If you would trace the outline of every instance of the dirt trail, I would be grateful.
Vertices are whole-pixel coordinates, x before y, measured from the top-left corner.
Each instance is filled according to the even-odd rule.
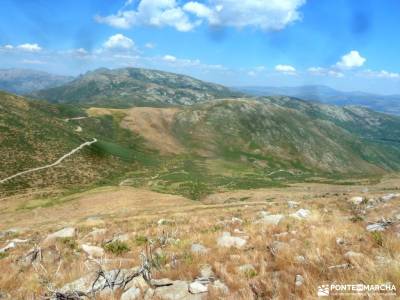
[[[83,143],[79,146],[68,153],[64,155],[55,162],[44,166],[31,169],[24,171],[18,173],[1,180],[0,179],[0,184],[4,183],[7,181],[22,175],[53,167],[59,164],[65,159],[72,155],[86,146],[90,146],[92,144],[97,142],[97,141],[96,137],[91,141]]]

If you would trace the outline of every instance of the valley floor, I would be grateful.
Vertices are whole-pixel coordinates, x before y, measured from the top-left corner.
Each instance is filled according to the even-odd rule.
[[[144,273],[123,287],[117,284],[111,288],[105,285],[93,295],[98,299],[281,299],[317,298],[317,287],[323,284],[382,284],[393,285],[400,291],[400,198],[400,178],[387,178],[372,186],[309,184],[298,184],[285,188],[242,190],[213,194],[200,201],[189,200],[181,196],[164,194],[130,187],[104,187],[81,193],[50,199],[37,198],[27,195],[18,195],[0,199],[0,299],[38,299],[47,294],[49,299],[68,299],[56,297],[55,291],[62,291],[64,295],[73,289],[65,285],[87,275],[91,278],[85,285],[83,278],[74,288],[89,291],[99,270],[112,277],[110,270],[123,269],[128,272],[148,261],[153,279],[165,279],[161,285],[156,281],[146,281]],[[396,297],[396,293],[391,296],[380,294],[370,294],[370,298]],[[359,298],[353,294],[348,297]]]

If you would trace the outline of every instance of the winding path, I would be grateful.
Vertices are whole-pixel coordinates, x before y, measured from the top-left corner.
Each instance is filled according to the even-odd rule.
[[[6,182],[7,181],[19,176],[41,170],[53,167],[59,164],[65,159],[72,155],[86,146],[89,146],[97,142],[97,138],[93,138],[93,140],[82,144],[68,153],[64,155],[55,162],[51,164],[40,167],[35,168],[20,172],[4,179],[0,180],[0,184],[2,184]]]

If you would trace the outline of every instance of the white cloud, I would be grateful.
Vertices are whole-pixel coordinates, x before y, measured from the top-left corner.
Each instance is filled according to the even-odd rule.
[[[344,75],[343,73],[333,69],[324,68],[320,67],[309,67],[307,71],[313,75],[326,76],[330,76],[338,78],[344,77]]]
[[[141,0],[138,6],[137,10],[121,10],[117,12],[117,14],[104,17],[98,16],[95,17],[96,21],[107,24],[114,27],[126,29],[138,25],[146,25],[159,27],[168,26],[174,27],[179,31],[183,31],[183,32],[192,30],[196,25],[196,23],[192,23],[187,15],[180,6],[179,7],[175,0]],[[126,2],[124,8],[131,4]]]
[[[336,66],[342,69],[350,69],[358,67],[360,67],[365,63],[366,59],[367,58],[362,57],[358,51],[354,50],[353,50],[348,53],[342,56],[341,61],[337,62]]]
[[[14,48],[14,46],[7,44],[9,45],[4,45],[4,47],[2,48],[9,50],[15,49]]]
[[[133,40],[121,34],[116,34],[112,36],[103,44],[104,48],[109,49],[130,49],[134,48],[135,44]]]
[[[400,79],[400,73],[390,72],[385,70],[377,71],[367,70],[361,73],[361,75],[363,75],[367,77],[379,78],[396,79]]]
[[[17,48],[24,51],[33,52],[37,52],[42,50],[42,49],[36,42],[35,44],[25,43],[26,44],[22,44],[18,46],[17,47]],[[10,46],[9,44],[8,46]]]
[[[127,1],[121,10],[115,14],[103,17],[99,15],[95,17],[96,21],[107,24],[114,27],[127,29],[139,25],[147,25],[160,27],[167,26],[173,27],[180,31],[189,31],[202,23],[202,21],[206,21],[212,26],[221,26],[241,28],[246,27],[251,27],[263,30],[280,30],[292,23],[301,19],[300,7],[306,3],[306,0],[243,0],[239,1],[235,0],[208,0],[204,3],[193,1],[188,2],[182,6],[178,4],[176,0],[141,0],[136,10],[128,9],[133,1]]]
[[[164,57],[163,55],[163,60],[169,62],[174,62],[178,59],[174,56],[170,55],[165,55]]]
[[[285,65],[279,64],[275,66],[275,71],[286,74],[290,75],[294,75],[296,74],[296,70],[293,66],[289,65]]]

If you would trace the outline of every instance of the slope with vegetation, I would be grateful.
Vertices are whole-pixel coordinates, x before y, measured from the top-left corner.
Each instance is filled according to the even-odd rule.
[[[87,106],[122,107],[139,106],[156,106],[183,105],[196,103],[217,98],[237,96],[241,94],[220,85],[204,82],[191,77],[177,74],[160,71],[135,68],[125,68],[112,70],[104,68],[89,72],[62,86],[43,90],[33,93],[34,97],[60,103],[78,103]]]

